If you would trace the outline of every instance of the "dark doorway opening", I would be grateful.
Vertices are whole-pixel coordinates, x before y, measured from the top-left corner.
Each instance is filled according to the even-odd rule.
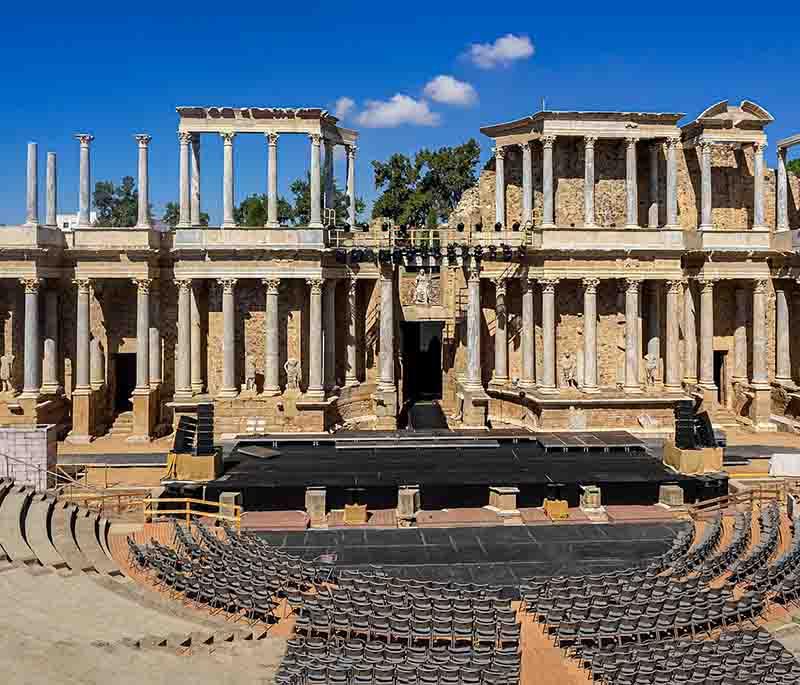
[[[720,405],[726,405],[726,361],[727,351],[714,351],[714,381],[717,388],[717,400]]]
[[[131,396],[135,388],[136,380],[136,353],[119,353],[112,356],[112,361],[114,368],[115,387],[114,400],[114,408],[116,412],[124,412],[132,410],[132,405]]]
[[[405,403],[413,403],[420,400],[437,400],[442,398],[442,342],[443,322],[404,322],[403,327],[403,365],[404,375],[403,382]]]

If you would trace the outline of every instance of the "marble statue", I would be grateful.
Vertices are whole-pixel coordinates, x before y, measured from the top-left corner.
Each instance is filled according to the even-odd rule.
[[[91,340],[90,347],[90,380],[93,386],[97,385],[101,385],[105,383],[105,360],[104,349],[101,340],[96,337]]]
[[[645,362],[646,380],[647,385],[651,387],[655,386],[657,379],[657,375],[659,363],[659,358],[654,352],[648,352],[644,358]]]
[[[244,390],[250,392],[256,392],[256,371],[254,357],[248,353],[245,358],[245,385]]]
[[[284,367],[287,377],[287,390],[299,391],[300,376],[301,370],[300,363],[297,359],[289,358],[285,363]]]
[[[431,299],[431,282],[429,274],[423,270],[420,270],[417,274],[415,282],[414,300],[415,304],[430,305]]]
[[[572,387],[577,389],[578,385],[576,378],[576,361],[574,356],[569,352],[566,352],[562,355],[560,367],[562,380],[562,387],[568,388]]]
[[[587,427],[587,418],[583,409],[572,406],[569,407],[568,422],[568,426],[570,430],[585,430]]]
[[[13,388],[12,384],[13,378],[13,372],[14,354],[8,353],[1,356],[0,359],[0,392],[13,392]]]

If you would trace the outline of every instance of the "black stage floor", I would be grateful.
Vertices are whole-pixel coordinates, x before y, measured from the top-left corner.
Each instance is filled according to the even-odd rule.
[[[321,554],[336,553],[336,566],[344,568],[364,568],[378,564],[393,576],[466,582],[491,583],[513,588],[524,578],[536,575],[571,575],[606,572],[640,565],[669,549],[677,532],[688,524],[675,522],[595,525],[584,524],[463,528],[422,528],[403,530],[311,530],[303,532],[259,532],[265,540],[310,561]]]

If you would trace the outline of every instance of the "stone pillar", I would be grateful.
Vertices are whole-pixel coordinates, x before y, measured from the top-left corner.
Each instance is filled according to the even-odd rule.
[[[76,362],[75,367],[76,380],[75,391],[87,391],[91,390],[90,379],[90,306],[91,288],[89,279],[76,279],[77,291],[76,338]]]
[[[698,368],[696,314],[695,301],[692,289],[692,281],[688,280],[684,283],[685,288],[684,293],[684,353],[685,357],[684,364],[684,383],[687,385],[696,385],[698,381],[697,368]]]
[[[46,218],[45,223],[50,226],[57,226],[57,166],[56,153],[52,152],[47,152],[46,189]]]
[[[234,215],[234,166],[233,143],[236,133],[221,133],[223,144],[223,219],[222,227],[232,228],[236,226]]]
[[[327,391],[331,391],[337,386],[336,369],[336,295],[337,279],[328,279],[325,285],[324,299],[323,303],[324,307],[324,386]]]
[[[309,325],[309,372],[308,395],[323,396],[323,331],[322,290],[324,283],[324,279],[319,278],[306,280],[310,288]]]
[[[679,392],[681,388],[679,350],[680,322],[679,297],[683,281],[678,280],[667,281],[666,306],[666,349],[665,390],[669,392]]]
[[[521,388],[531,388],[535,386],[535,353],[534,334],[535,330],[534,315],[534,282],[526,276],[521,279],[522,293],[522,328],[521,332],[522,362],[522,376],[519,382]]]
[[[151,279],[145,278],[143,279],[134,279],[134,283],[137,287],[136,363],[136,387],[135,392],[149,392],[150,388],[149,371],[149,355],[150,299],[149,295],[150,291]]]
[[[467,370],[465,382],[465,387],[469,389],[482,389],[481,354],[481,313],[480,290],[480,269],[479,265],[472,265],[467,274],[468,299],[467,318]]]
[[[626,331],[625,340],[626,344],[625,357],[626,361],[625,371],[624,391],[630,393],[637,393],[641,392],[639,367],[641,354],[638,319],[639,313],[639,293],[642,281],[635,279],[627,279],[625,293],[625,327]]]
[[[27,148],[27,185],[26,208],[26,225],[36,225],[39,223],[38,214],[38,145],[34,142],[29,142]]]
[[[279,380],[280,375],[279,330],[279,301],[280,279],[263,279],[266,289],[265,314],[265,367],[264,394],[268,396],[277,396],[281,392]]]
[[[754,151],[754,213],[753,228],[756,229],[766,230],[765,220],[764,195],[764,150],[767,143],[756,143],[753,145]]]
[[[36,397],[41,393],[41,368],[42,364],[41,349],[41,342],[39,334],[39,289],[41,281],[37,278],[21,279],[24,291],[24,375],[23,396]]]
[[[625,139],[626,147],[626,228],[639,228],[638,221],[638,187],[637,164],[637,138],[631,137]]]
[[[713,355],[714,329],[714,304],[713,295],[714,279],[702,279],[701,284],[701,290],[700,357],[700,372],[699,385],[706,390],[717,390],[714,380],[714,359]]]
[[[700,152],[701,188],[701,217],[700,230],[713,230],[712,205],[712,186],[711,175],[712,171],[711,154],[711,142],[701,140],[697,145]]]
[[[150,384],[151,389],[155,389],[161,386],[162,380],[162,354],[161,335],[159,326],[161,319],[160,286],[160,282],[156,280],[151,285],[152,290],[151,305],[151,316],[149,334],[149,356],[150,368],[149,372]]]
[[[508,351],[507,328],[507,306],[506,302],[507,282],[505,279],[499,279],[495,281],[496,303],[495,353],[495,363],[494,374],[492,382],[499,385],[505,385],[508,381]]]
[[[792,378],[790,352],[791,345],[790,334],[790,317],[787,290],[788,286],[786,281],[773,281],[776,285],[775,291],[776,297],[776,365],[775,382],[783,384],[791,384]]]
[[[752,387],[759,389],[765,389],[769,387],[769,382],[767,356],[766,300],[769,281],[765,279],[759,279],[754,282],[752,315],[753,323],[753,344],[752,379]]]
[[[190,313],[191,325],[190,345],[191,359],[190,366],[191,388],[193,395],[197,395],[202,393],[204,388],[202,373],[202,332],[199,302],[201,283],[197,282],[193,282],[190,291]]]
[[[357,146],[353,145],[348,145],[346,149],[347,151],[347,180],[348,212],[348,223],[353,227],[357,220],[356,205],[355,182],[355,161]]]
[[[594,193],[595,179],[595,144],[598,138],[590,136],[584,137],[585,153],[584,203],[584,226],[588,228],[595,227]]]
[[[522,153],[522,190],[523,194],[522,213],[522,222],[524,226],[531,226],[533,221],[533,192],[531,142],[526,142],[521,145]]]
[[[151,228],[151,222],[149,210],[149,180],[148,157],[148,147],[152,136],[144,134],[134,135],[138,145],[138,211],[136,228]]]
[[[188,399],[192,396],[191,377],[191,308],[190,302],[192,285],[191,280],[176,280],[178,291],[178,331],[177,352],[175,362],[176,368],[175,399]]]
[[[660,362],[662,358],[661,349],[661,329],[662,307],[662,290],[660,282],[654,280],[649,282],[649,307],[647,307],[648,322],[647,339],[647,354],[652,355]],[[663,380],[660,371],[657,371],[657,380]]]
[[[347,299],[347,318],[348,322],[347,331],[346,358],[345,387],[350,387],[358,385],[357,350],[357,323],[358,309],[357,302],[358,282],[355,278],[351,278],[348,282]]]
[[[178,133],[180,148],[180,170],[179,193],[179,216],[178,227],[187,227],[191,225],[190,179],[190,153],[189,146],[192,140],[192,133],[182,131]]]
[[[748,292],[742,287],[736,289],[735,294],[735,307],[734,349],[732,381],[746,383],[748,378],[747,338],[748,306]]]
[[[233,398],[237,396],[238,392],[236,380],[236,360],[235,337],[236,318],[235,289],[236,279],[217,279],[222,290],[223,325],[224,329],[223,344],[223,379],[222,386],[219,390],[218,396],[224,398]]]
[[[666,228],[673,229],[678,229],[678,223],[677,156],[680,144],[680,138],[667,138],[666,143],[667,170],[666,205]]]
[[[306,510],[309,517],[309,525],[312,527],[323,528],[327,527],[326,498],[326,487],[322,486],[310,486],[306,488],[305,500]]]
[[[659,157],[660,143],[652,142],[649,147],[650,157],[649,190],[648,225],[649,229],[657,229],[659,225],[659,214],[660,210],[659,201]]]
[[[778,148],[778,155],[776,199],[777,209],[777,231],[789,230],[788,211],[788,186],[787,181],[786,158],[787,151],[786,148]]]
[[[320,188],[321,183],[320,174],[320,150],[322,137],[318,134],[311,134],[309,137],[311,141],[310,187],[310,213],[309,228],[322,228]]]
[[[277,163],[277,145],[280,134],[273,132],[265,134],[267,140],[268,148],[267,187],[267,219],[266,226],[272,228],[278,228],[280,225],[278,214],[278,199],[277,180],[278,174]]]
[[[543,347],[543,373],[539,386],[542,393],[553,393],[557,392],[555,360],[556,356],[555,346],[556,336],[555,289],[559,279],[542,279],[540,283],[542,291],[542,325]]]
[[[416,519],[417,513],[420,509],[420,485],[401,485],[398,489],[398,503],[396,511],[396,515],[399,527],[410,527]]]
[[[589,393],[599,392],[598,381],[597,354],[597,289],[599,285],[599,278],[583,278],[584,292],[584,358],[583,391]]]
[[[52,395],[59,394],[61,390],[58,365],[59,331],[60,322],[58,300],[60,291],[51,286],[45,293],[44,345],[43,357],[42,384],[41,390],[43,394]]]
[[[546,136],[541,139],[543,148],[543,227],[555,227],[554,189],[553,164],[553,151],[556,139],[556,136]]]
[[[201,149],[200,134],[194,133],[191,138],[191,187],[190,210],[190,219],[192,226],[201,226]]]
[[[505,149],[501,145],[493,149],[495,160],[496,169],[495,184],[495,222],[505,226],[505,184],[504,169]]]
[[[334,169],[333,165],[334,149],[334,143],[326,138],[324,141],[324,205],[325,209],[334,209]]]
[[[381,267],[380,288],[380,364],[378,389],[387,392],[395,390],[394,360],[394,316],[393,312],[394,302],[393,284],[394,280],[394,271],[389,267]]]
[[[78,227],[87,227],[91,225],[91,215],[90,211],[91,203],[91,174],[90,151],[90,143],[94,140],[94,136],[87,134],[79,134],[76,137],[80,144],[79,198]]]

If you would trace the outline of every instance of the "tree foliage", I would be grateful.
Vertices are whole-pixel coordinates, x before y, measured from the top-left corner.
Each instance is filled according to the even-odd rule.
[[[307,225],[310,221],[310,174],[306,174],[305,178],[296,179],[290,186],[290,191],[293,195],[292,214],[292,219],[295,225]],[[347,194],[340,189],[334,178],[334,205],[337,225],[347,222],[349,215],[349,202]],[[365,204],[362,198],[356,197],[356,217],[365,210]]]
[[[138,216],[138,194],[133,177],[125,176],[117,187],[112,181],[96,181],[93,197],[94,204],[97,216],[94,225],[108,227],[131,227],[136,225]]]
[[[786,167],[787,171],[796,175],[800,176],[800,158],[796,159],[793,159],[787,162]]]
[[[266,194],[254,194],[242,200],[242,203],[234,208],[234,218],[238,225],[245,226],[264,226],[267,221],[267,215],[268,203]],[[285,225],[290,223],[293,213],[292,207],[288,201],[283,197],[278,197],[278,220],[281,225]]]
[[[164,213],[161,220],[170,227],[174,227],[179,223],[180,213],[180,208],[178,202],[166,202]],[[200,224],[207,227],[209,223],[209,215],[205,212],[200,212]]]

